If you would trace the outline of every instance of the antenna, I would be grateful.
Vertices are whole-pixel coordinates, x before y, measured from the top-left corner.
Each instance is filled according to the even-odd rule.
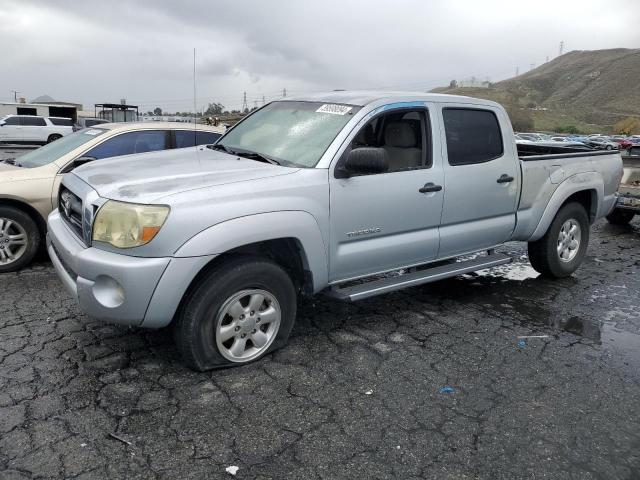
[[[244,113],[247,109],[248,110],[247,100],[247,96],[246,91],[244,91],[243,96],[242,112]]]
[[[193,109],[194,107],[193,114],[194,130],[196,130],[197,121],[196,120],[196,114],[197,110],[196,103],[196,50],[194,46],[193,53]]]
[[[559,45],[559,56],[562,56],[564,51],[564,41],[561,41]]]
[[[263,94],[262,99],[262,104],[264,107],[265,103],[265,97]]]
[[[287,96],[286,88],[283,88],[282,96],[285,97]]]

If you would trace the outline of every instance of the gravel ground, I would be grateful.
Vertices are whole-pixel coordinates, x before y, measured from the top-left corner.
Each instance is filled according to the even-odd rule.
[[[515,265],[411,289],[351,305],[337,303],[321,297],[303,303],[288,347],[250,366],[206,373],[195,373],[182,366],[167,331],[146,331],[98,323],[85,317],[62,288],[50,264],[43,262],[16,274],[0,274],[0,478],[232,478],[225,468],[239,466],[235,478],[284,479],[418,479],[640,479],[640,217],[628,228],[596,224],[586,262],[573,277],[558,281],[540,279],[529,267],[521,244],[503,247],[519,259]],[[520,347],[518,336],[541,335],[545,338],[528,338]]]

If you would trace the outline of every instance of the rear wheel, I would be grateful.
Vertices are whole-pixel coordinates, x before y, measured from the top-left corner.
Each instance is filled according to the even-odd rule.
[[[0,273],[10,272],[15,271],[29,264],[38,251],[40,245],[41,237],[40,232],[34,220],[26,213],[18,209],[11,207],[0,206]]]
[[[540,239],[528,244],[529,259],[534,269],[546,276],[560,278],[571,275],[581,264],[586,254],[589,238],[589,221],[584,207],[578,203],[568,203],[561,208],[552,222],[544,236]]]
[[[613,147],[611,145],[607,145],[606,148],[606,150],[612,150]]]
[[[218,367],[244,364],[258,359],[285,344],[294,322],[296,313],[296,295],[294,286],[288,274],[278,265],[268,260],[244,257],[231,260],[211,270],[188,296],[176,319],[175,332],[177,346],[186,362],[191,368],[202,371]]]
[[[48,143],[50,143],[62,137],[62,135],[58,134],[52,134],[48,137],[47,142]]]
[[[608,222],[612,224],[619,225],[623,225],[627,224],[632,220],[635,215],[635,212],[630,210],[614,209],[610,214],[606,216]]]

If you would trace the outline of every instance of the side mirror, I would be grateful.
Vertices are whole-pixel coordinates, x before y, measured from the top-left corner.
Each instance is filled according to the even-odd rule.
[[[339,178],[345,178],[352,175],[369,174],[376,174],[388,172],[389,166],[387,151],[382,148],[364,147],[352,149],[349,153],[343,166],[339,171]]]

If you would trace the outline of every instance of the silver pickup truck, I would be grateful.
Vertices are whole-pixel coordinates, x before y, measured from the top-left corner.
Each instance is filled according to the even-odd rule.
[[[57,208],[48,218],[48,251],[61,280],[89,316],[102,320],[151,328],[173,325],[178,347],[188,365],[199,370],[252,361],[285,344],[295,319],[298,296],[324,292],[339,300],[352,301],[510,262],[510,257],[494,251],[495,247],[512,240],[528,242],[530,261],[535,269],[551,277],[565,277],[576,270],[585,256],[591,224],[612,210],[623,167],[618,152],[555,153],[518,152],[508,116],[500,105],[485,100],[432,94],[362,92],[336,92],[273,102],[252,113],[225,134],[216,144],[187,150],[160,152],[89,163],[64,176]]]

